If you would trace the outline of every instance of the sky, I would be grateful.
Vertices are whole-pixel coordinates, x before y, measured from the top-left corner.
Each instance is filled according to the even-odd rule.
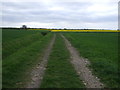
[[[118,29],[118,1],[120,0],[4,0],[0,1],[0,8],[2,8],[0,14],[0,26],[5,27],[20,27],[23,25],[27,25],[27,27],[30,27],[35,28],[33,27],[40,28],[66,28],[71,29],[69,28],[78,29]]]

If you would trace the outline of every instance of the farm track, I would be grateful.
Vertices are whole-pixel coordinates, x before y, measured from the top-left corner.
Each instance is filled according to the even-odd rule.
[[[26,87],[27,88],[39,88],[44,75],[44,72],[46,68],[48,59],[52,49],[53,45],[55,41],[56,36],[55,33],[51,41],[46,49],[45,48],[44,55],[41,62],[37,64],[33,70],[32,69],[31,76],[31,82],[28,83]]]
[[[82,78],[84,85],[85,83],[86,88],[103,88],[104,87],[102,83],[101,83],[97,77],[95,77],[87,66],[87,65],[91,63],[88,61],[88,60],[81,57],[80,57],[78,52],[71,44],[61,33],[61,37],[64,39],[66,46],[70,53],[72,61],[71,59],[71,62],[75,68],[75,69],[78,74],[80,78],[81,80]]]

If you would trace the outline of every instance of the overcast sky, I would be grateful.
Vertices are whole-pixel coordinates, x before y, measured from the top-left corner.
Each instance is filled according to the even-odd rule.
[[[101,28],[108,29],[117,29],[118,27],[118,1],[120,0],[3,0],[2,2],[1,0],[2,8],[2,12],[1,17],[2,15],[2,21],[0,24],[1,26],[5,26],[20,27],[24,24],[28,26],[29,27],[49,28],[94,28],[103,29]]]

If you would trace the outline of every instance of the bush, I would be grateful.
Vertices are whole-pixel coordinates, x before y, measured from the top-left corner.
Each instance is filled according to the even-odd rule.
[[[44,36],[47,35],[47,32],[42,32],[40,33]]]

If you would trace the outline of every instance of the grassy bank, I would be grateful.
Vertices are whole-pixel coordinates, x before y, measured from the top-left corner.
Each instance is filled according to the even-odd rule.
[[[38,33],[35,34],[26,34],[30,36],[26,37],[28,36],[24,36],[27,38],[23,39],[24,38],[20,37],[16,40],[16,43],[12,44],[12,39],[10,44],[14,46],[12,47],[13,46],[9,47],[13,49],[13,47],[17,46],[19,47],[19,49],[5,58],[2,63],[3,75],[2,80],[3,78],[2,85],[3,83],[3,88],[13,88],[20,87],[24,86],[25,82],[27,82],[29,79],[30,72],[32,68],[36,63],[41,61],[41,58],[43,54],[43,52],[45,48],[48,44],[51,39],[52,35],[51,33],[50,35],[50,33],[45,36],[41,36],[41,34],[39,37]],[[18,45],[19,41],[21,43]],[[10,50],[8,49],[3,49],[6,50]],[[4,42],[7,43],[7,42],[8,41]],[[25,46],[23,45],[26,44]],[[29,33],[29,31],[27,32]],[[29,42],[31,43],[28,43]]]
[[[84,86],[80,80],[73,67],[71,63],[70,62],[70,56],[68,51],[66,47],[65,46],[63,39],[61,38],[59,34],[57,34],[56,40],[51,53],[50,57],[48,61],[48,65],[46,70],[45,75],[42,82],[41,87],[42,88],[80,88],[84,87]]]
[[[116,33],[66,33],[64,34],[67,38],[78,51],[80,52],[80,56],[82,56],[89,59],[91,62],[91,66],[90,66],[93,70],[94,74],[96,74],[100,79],[101,77],[102,83],[103,81],[106,86],[106,87],[110,87],[114,88],[120,86],[119,84],[119,80],[120,80],[118,76],[118,73],[120,73],[120,71],[118,71],[118,34]]]

